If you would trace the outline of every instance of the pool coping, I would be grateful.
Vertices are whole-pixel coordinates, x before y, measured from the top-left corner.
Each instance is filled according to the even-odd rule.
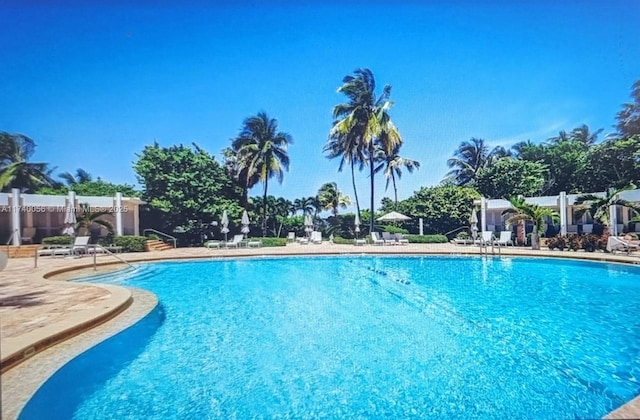
[[[192,252],[203,248],[182,248],[190,251],[178,253],[170,251],[128,255],[127,260],[131,263],[144,263],[164,261],[175,261],[259,257],[294,257],[317,256],[366,255],[399,255],[480,256],[485,255],[476,247],[455,245],[444,251],[440,246],[430,250],[427,243],[416,247],[401,246],[391,247],[372,246],[353,248],[353,245],[344,246],[336,245],[318,247],[307,245],[287,252],[280,248],[264,248],[240,249],[233,252],[211,252],[211,250]],[[3,339],[2,348],[2,377],[21,363],[60,343],[83,334],[103,324],[125,312],[134,302],[130,289],[124,287],[91,283],[91,286],[107,289],[111,294],[109,301],[112,307],[106,306],[97,314],[93,311],[84,311],[75,315],[69,322],[61,322],[50,325],[33,334],[26,334],[26,339],[21,338],[9,342],[9,350],[5,351],[7,338]],[[487,256],[494,257],[512,257],[553,258],[633,265],[640,265],[640,259],[614,254],[549,251],[543,250],[535,251],[525,248],[502,248],[500,255],[494,254]],[[86,270],[94,267],[93,263],[80,263],[44,272],[39,279],[46,281],[56,281],[56,277],[75,272],[87,275]],[[606,418],[640,418],[640,395],[607,414]],[[94,265],[102,268],[122,265],[118,261],[100,262]],[[94,316],[89,316],[88,312],[93,312]]]

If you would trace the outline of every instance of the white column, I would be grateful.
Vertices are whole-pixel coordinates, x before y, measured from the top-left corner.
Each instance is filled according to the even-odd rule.
[[[10,202],[11,220],[12,244],[15,246],[19,246],[21,243],[21,209],[20,194],[20,190],[16,188],[11,189],[11,204]]]
[[[617,228],[617,214],[616,210],[617,206],[609,206],[609,210],[610,228],[610,233],[613,237],[618,235]]]
[[[559,196],[559,203],[560,225],[560,234],[563,236],[567,235],[567,201],[566,192],[562,191]]]
[[[419,218],[419,234],[422,235],[423,235],[423,218]],[[136,211],[136,215],[137,217],[137,213]]]
[[[481,230],[482,232],[486,231],[486,227],[487,225],[486,221],[487,215],[486,216],[487,210],[486,212],[487,208],[486,209],[487,203],[485,197],[481,197]]]
[[[115,211],[116,229],[116,236],[123,236],[123,216],[122,193],[117,192],[115,198],[115,207],[116,213]]]

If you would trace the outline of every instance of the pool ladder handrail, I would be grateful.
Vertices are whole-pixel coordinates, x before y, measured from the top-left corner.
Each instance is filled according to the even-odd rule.
[[[159,235],[162,235],[170,240],[173,244],[173,248],[177,248],[177,238],[164,232],[162,232],[158,230],[150,228],[148,228],[143,230],[143,236],[146,236],[148,232],[152,232]]]
[[[502,245],[499,243],[496,244],[497,238],[496,238],[492,235],[490,243],[481,240],[480,243],[480,251],[481,255],[489,256],[489,246],[491,246],[491,254],[495,256],[495,249],[497,245],[498,251],[498,255],[501,256],[501,251]]]

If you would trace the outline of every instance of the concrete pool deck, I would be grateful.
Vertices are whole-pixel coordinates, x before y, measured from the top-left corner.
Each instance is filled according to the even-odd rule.
[[[31,395],[57,368],[95,344],[131,325],[155,307],[157,301],[151,293],[125,287],[65,282],[70,278],[94,274],[92,256],[80,258],[61,258],[41,257],[35,269],[33,258],[10,259],[4,271],[0,273],[0,355],[2,367],[2,418],[15,418]],[[189,248],[140,253],[117,254],[130,262],[139,262],[175,259],[200,259],[253,256],[328,255],[358,254],[423,255],[433,254],[446,255],[481,255],[481,249],[475,246],[447,244],[412,244],[400,246],[346,245],[329,244],[325,242],[321,245],[292,243],[285,247],[221,249]],[[530,248],[504,247],[500,249],[500,255],[553,257],[640,264],[640,255],[633,255],[540,250],[533,252]],[[640,418],[640,396],[607,416],[609,418]],[[126,267],[111,256],[97,256],[96,260],[99,273]]]

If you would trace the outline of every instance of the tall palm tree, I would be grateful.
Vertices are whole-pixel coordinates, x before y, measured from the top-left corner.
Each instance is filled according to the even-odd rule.
[[[246,208],[248,204],[248,193],[249,189],[259,182],[259,174],[255,173],[251,176],[248,175],[249,168],[241,165],[243,160],[239,152],[230,147],[223,149],[224,165],[226,170],[230,177],[236,181],[242,190],[241,207]]]
[[[580,206],[575,212],[575,216],[579,218],[585,213],[589,213],[593,219],[598,221],[604,226],[606,233],[610,227],[610,217],[609,209],[613,206],[620,206],[628,208],[640,214],[640,206],[636,203],[621,199],[618,196],[621,192],[636,189],[635,185],[631,184],[619,189],[610,189],[609,192],[602,197],[592,194],[587,194],[577,197],[575,203]]]
[[[476,138],[471,138],[470,141],[463,141],[454,153],[454,157],[447,160],[447,165],[453,169],[446,174],[446,179],[450,180],[460,186],[472,183],[475,179],[478,172],[483,168],[491,164],[494,158],[505,157],[508,153],[505,149],[499,146],[490,151],[484,139]]]
[[[76,171],[75,175],[69,172],[59,174],[59,177],[63,179],[67,184],[67,186],[74,186],[78,184],[86,183],[87,182],[91,182],[93,178],[92,178],[91,174],[84,170],[79,167]]]
[[[398,145],[388,154],[385,148],[379,149],[380,159],[380,163],[376,169],[376,173],[383,169],[384,169],[384,175],[386,179],[385,192],[388,188],[391,180],[394,190],[395,205],[397,208],[398,200],[396,178],[401,179],[403,167],[407,169],[411,174],[414,169],[419,169],[420,165],[418,161],[399,156],[400,145]]]
[[[389,99],[392,87],[386,84],[380,96],[376,98],[375,89],[375,79],[370,69],[356,69],[353,75],[347,75],[343,80],[343,85],[338,88],[338,92],[347,95],[347,103],[336,105],[333,110],[334,123],[329,135],[330,139],[341,138],[351,145],[364,156],[369,167],[370,187],[370,208],[372,215],[374,212],[374,181],[376,157],[376,147],[382,132],[386,132],[387,140],[385,147],[391,149],[402,142],[399,132],[392,122],[388,112],[393,103]],[[373,232],[373,218],[370,222],[370,228]],[[354,160],[357,153],[354,151]]]
[[[516,197],[508,198],[508,200],[513,207],[502,211],[502,215],[509,214],[514,214],[507,221],[508,224],[514,224],[521,221],[528,220],[533,221],[533,229],[531,239],[533,250],[540,250],[539,236],[542,232],[545,217],[550,217],[555,221],[559,220],[559,214],[554,210],[550,208],[542,207],[536,204],[526,203],[523,198]]]
[[[319,209],[319,205],[316,197],[302,197],[302,198],[294,200],[294,204],[298,210],[302,211],[303,215],[311,214],[315,214]]]
[[[590,146],[594,145],[597,141],[598,136],[604,129],[600,129],[592,133],[589,128],[585,123],[583,125],[572,130],[570,134],[570,140],[578,142],[586,146]]]
[[[60,184],[54,180],[51,175],[52,169],[49,169],[47,163],[38,163],[28,162],[35,149],[35,142],[28,137],[20,134],[12,134],[5,132],[0,132],[0,191],[6,191],[14,188],[18,188],[24,192],[31,193],[44,186],[56,187]]]
[[[262,225],[263,235],[266,235],[267,196],[269,179],[275,176],[280,184],[284,176],[284,170],[288,170],[290,161],[287,151],[288,145],[294,143],[290,134],[278,130],[277,119],[269,118],[265,112],[261,112],[245,120],[243,129],[238,137],[232,142],[232,148],[236,152],[240,171],[246,171],[246,187],[250,188],[249,183],[256,178],[263,183],[263,218]]]
[[[336,182],[330,182],[322,185],[318,191],[317,200],[320,205],[323,209],[331,211],[334,217],[337,217],[339,213],[339,208],[345,208],[352,203],[348,195],[344,195],[338,188]]]
[[[341,173],[346,163],[350,165],[353,191],[358,215],[360,215],[360,209],[358,196],[355,179],[355,166],[358,165],[360,171],[362,170],[366,161],[366,156],[363,144],[355,134],[350,132],[345,134],[331,131],[329,140],[323,149],[329,159],[340,157],[340,161],[338,171]]]
[[[101,211],[95,212],[91,211],[91,208],[88,203],[80,203],[80,211],[76,212],[76,221],[75,228],[77,232],[81,232],[81,228],[84,230],[83,234],[89,233],[92,237],[92,239],[95,239],[94,230],[95,227],[104,227],[109,232],[109,236],[113,236],[114,232],[113,226],[109,221],[101,219],[102,216],[111,215],[111,213],[106,211]]]

